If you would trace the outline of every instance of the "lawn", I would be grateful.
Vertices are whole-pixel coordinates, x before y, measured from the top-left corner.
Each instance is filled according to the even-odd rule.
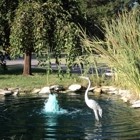
[[[48,84],[47,81],[46,69],[38,67],[32,67],[32,76],[23,76],[22,73],[23,69],[23,65],[8,65],[7,67],[8,71],[7,69],[6,71],[1,68],[0,69],[0,87],[1,89],[8,88],[20,88],[30,91],[28,90],[32,90],[34,88],[41,88],[45,86],[58,85],[60,85],[66,88],[70,85],[74,83],[79,83],[85,86],[87,85],[87,82],[78,78],[78,76],[81,74],[76,73],[72,73],[72,74],[71,78],[67,78],[67,76],[65,73],[64,76],[61,81],[58,77],[57,71],[53,71],[49,76],[48,78],[49,80]],[[106,61],[103,57],[103,60],[102,57],[97,57],[98,63],[98,67],[106,67]],[[95,77],[93,77],[92,76],[94,75],[90,74],[91,75],[86,74],[86,76],[90,76],[90,77],[92,81],[92,77],[94,81],[93,83],[95,84],[93,86],[101,83],[98,83],[100,80],[97,81],[97,84],[96,81]],[[52,58],[52,62],[54,63],[54,61]]]

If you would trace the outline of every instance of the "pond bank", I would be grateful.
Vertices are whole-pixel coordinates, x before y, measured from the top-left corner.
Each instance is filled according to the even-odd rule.
[[[79,84],[72,84],[67,88],[63,88],[63,87],[58,85],[54,85],[49,87],[37,88],[31,89],[30,91],[28,90],[23,89],[19,88],[0,89],[0,95],[4,96],[15,95],[13,96],[22,95],[33,95],[44,96],[48,96],[50,92],[50,91],[57,94],[62,93],[70,95],[76,95],[85,92],[86,88]],[[139,108],[140,106],[140,100],[138,100],[138,98],[132,94],[131,94],[129,90],[123,90],[119,88],[111,86],[103,86],[101,87],[91,87],[89,90],[89,95],[98,94],[104,94],[108,95],[108,98],[110,98],[110,96],[115,95],[119,96],[121,100],[125,103],[130,103],[133,108]]]

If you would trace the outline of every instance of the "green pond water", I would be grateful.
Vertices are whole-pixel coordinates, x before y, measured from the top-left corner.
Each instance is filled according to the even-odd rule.
[[[0,140],[57,140],[61,139],[68,140],[111,140],[136,139],[140,139],[140,109],[132,109],[129,105],[122,102],[118,99],[119,97],[113,94],[110,99],[107,95],[95,96],[89,96],[89,98],[95,99],[99,103],[103,110],[103,116],[100,120],[100,122],[95,121],[94,113],[91,109],[86,106],[84,99],[84,94],[73,95],[59,94],[57,98],[59,105],[64,111],[53,113],[44,112],[45,100],[49,97],[31,96],[32,97],[26,96],[19,96],[15,97],[11,96],[7,97],[0,97]]]

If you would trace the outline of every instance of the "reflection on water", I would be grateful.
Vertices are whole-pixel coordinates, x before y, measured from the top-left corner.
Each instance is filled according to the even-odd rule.
[[[45,137],[48,138],[55,138],[55,136],[57,129],[56,129],[58,125],[57,120],[57,116],[58,115],[54,114],[55,115],[51,114],[47,116],[49,117],[46,118],[46,120],[45,126],[47,126],[45,129]]]
[[[92,130],[89,130],[87,127],[85,130],[86,137],[84,139],[90,140],[88,139],[94,140],[92,139],[97,140],[101,140],[102,138],[102,126],[101,122],[98,122],[96,120],[94,124],[93,122],[93,126]]]
[[[44,112],[44,103],[47,98],[41,97],[7,97],[0,100],[0,140],[10,140],[9,136],[10,137],[14,137],[19,140],[22,136],[22,140],[53,140],[64,139],[68,140],[83,139],[88,140],[117,139],[140,139],[140,131],[139,127],[140,123],[139,119],[140,117],[140,109],[133,109],[128,106],[130,105],[125,104],[118,100],[116,96],[112,96],[109,101],[105,95],[101,95],[101,97],[94,96],[90,96],[90,98],[93,98],[98,101],[101,106],[103,110],[103,117],[100,122],[95,121],[94,114],[92,110],[88,108],[84,101],[84,95],[70,96],[65,95],[61,93],[57,98],[60,108],[64,108],[65,112],[56,112],[58,113],[50,112]]]

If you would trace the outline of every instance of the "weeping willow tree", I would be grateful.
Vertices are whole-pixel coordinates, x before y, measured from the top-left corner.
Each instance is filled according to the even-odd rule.
[[[32,74],[31,69],[31,60],[32,52],[35,52],[37,56],[38,55],[41,54],[41,50],[46,47],[46,29],[45,27],[47,23],[43,14],[42,4],[40,2],[30,1],[26,2],[22,1],[24,2],[20,2],[16,10],[15,11],[15,15],[14,20],[11,25],[10,43],[11,45],[11,55],[13,58],[16,57],[23,56],[24,54],[24,64],[23,75],[30,75]]]
[[[62,3],[61,2],[55,3],[50,1],[43,3],[40,1],[29,0],[31,1],[22,1],[19,5],[15,11],[15,15],[14,20],[11,25],[10,43],[11,45],[11,56],[13,57],[26,55],[24,57],[24,64],[23,75],[30,75],[32,74],[31,69],[31,58],[33,51],[38,58],[41,64],[46,66],[47,70],[47,74],[49,74],[51,70],[50,60],[51,58],[51,53],[55,57],[56,63],[58,67],[58,74],[60,78],[61,78],[63,71],[61,67],[61,53],[65,53],[66,55],[67,74],[70,76],[70,69],[75,58],[80,52],[80,48],[79,29],[77,25],[73,22],[73,18],[69,12],[62,7]],[[42,51],[45,55],[43,58],[42,55]]]
[[[116,73],[116,81],[114,82],[119,82],[119,85],[128,89],[132,89],[134,93],[136,93],[140,94],[140,54],[140,25],[139,27],[140,19],[140,15],[139,8],[135,7],[137,8],[133,8],[130,12],[124,11],[122,11],[122,13],[118,15],[117,19],[111,19],[113,20],[109,21],[106,19],[103,21],[105,25],[104,31],[105,37],[105,41],[98,39],[100,38],[94,37],[92,41],[92,39],[90,39],[84,35],[83,41],[85,46],[90,48],[100,54],[102,54],[106,56],[106,57],[109,61],[108,65],[114,68]]]
[[[48,56],[49,60],[48,64],[50,64],[50,54],[52,54],[53,55],[55,59],[55,63],[57,64],[58,70],[58,75],[62,80],[63,74],[63,70],[61,66],[62,61],[61,54],[65,54],[64,58],[66,62],[66,72],[68,77],[71,77],[70,70],[77,56],[81,54],[81,50],[80,37],[79,35],[80,31],[79,26],[74,23],[72,15],[66,10],[62,6],[62,2],[58,3],[47,2],[43,4],[44,13],[45,17],[46,17],[50,18],[48,20],[49,29],[47,31],[47,40],[48,40],[47,44],[49,48],[48,51]],[[74,9],[74,4],[73,7]]]

